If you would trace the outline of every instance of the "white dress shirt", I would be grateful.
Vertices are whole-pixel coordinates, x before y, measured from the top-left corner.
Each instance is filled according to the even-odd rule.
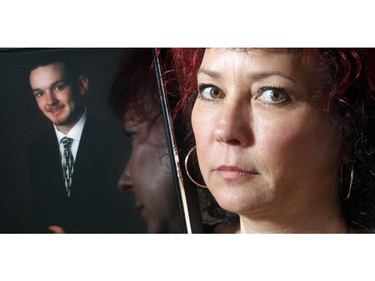
[[[60,149],[60,153],[62,161],[62,164],[64,167],[65,157],[63,157],[64,153],[64,148],[62,142],[61,144],[61,140],[63,137],[67,137],[73,139],[71,146],[71,151],[75,162],[77,154],[80,141],[83,130],[87,117],[87,112],[86,108],[84,113],[80,119],[68,133],[69,134],[65,134],[58,130],[56,125],[54,125],[55,130]]]

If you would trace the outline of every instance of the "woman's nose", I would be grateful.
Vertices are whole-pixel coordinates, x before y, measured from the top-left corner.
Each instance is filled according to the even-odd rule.
[[[131,178],[130,167],[129,166],[130,160],[126,165],[122,174],[119,179],[118,183],[118,187],[121,191],[125,192],[130,191],[133,189],[133,183]]]
[[[252,138],[251,119],[251,104],[244,102],[238,101],[234,103],[223,104],[222,108],[218,111],[217,120],[216,124],[214,128],[214,134],[216,141],[232,145],[241,146],[246,146],[250,144]]]

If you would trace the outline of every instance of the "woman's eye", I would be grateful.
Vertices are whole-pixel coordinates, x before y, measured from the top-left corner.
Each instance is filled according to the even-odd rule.
[[[205,100],[213,100],[217,99],[222,98],[224,97],[224,93],[217,87],[212,85],[208,85],[203,84],[199,85],[199,97]]]
[[[137,138],[137,132],[130,131],[126,131],[124,132],[127,138],[129,138],[130,142],[134,145],[135,142]]]
[[[132,132],[127,132],[125,133],[127,137],[131,139],[135,138],[136,134]]]
[[[288,95],[284,89],[279,87],[265,87],[261,89],[260,88],[259,94],[257,99],[258,99],[266,103],[272,104],[276,104],[281,103],[289,99]]]

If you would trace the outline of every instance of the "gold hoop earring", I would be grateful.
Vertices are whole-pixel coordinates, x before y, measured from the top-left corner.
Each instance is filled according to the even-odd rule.
[[[346,196],[343,195],[343,170],[344,164],[342,164],[341,167],[341,178],[340,183],[341,181],[341,186],[340,190],[341,192],[341,196],[344,201],[347,201],[349,198],[351,194],[353,182],[354,176],[354,168],[352,163],[351,165],[350,182],[348,191]]]
[[[196,181],[193,179],[188,170],[188,161],[191,154],[196,148],[196,147],[195,145],[192,149],[191,148],[185,158],[185,170],[187,175],[192,182],[198,186],[203,188],[207,188],[207,186],[205,185],[200,184]]]

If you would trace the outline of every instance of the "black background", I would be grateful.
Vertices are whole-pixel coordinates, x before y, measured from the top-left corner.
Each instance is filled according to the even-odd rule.
[[[52,126],[51,123],[39,110],[30,88],[28,79],[29,75],[26,62],[30,60],[38,52],[45,52],[50,50],[26,49],[2,49],[0,53],[0,130],[1,134],[0,149],[0,232],[7,233],[28,233],[32,227],[32,212],[30,194],[28,183],[28,172],[26,155],[29,142]],[[90,48],[80,49],[75,48],[63,50],[67,52],[74,51],[81,63],[89,79],[89,91],[86,95],[86,105],[89,111],[113,124],[122,130],[121,121],[117,120],[107,105],[107,99],[110,88],[117,72],[119,61],[125,50],[110,48]]]

